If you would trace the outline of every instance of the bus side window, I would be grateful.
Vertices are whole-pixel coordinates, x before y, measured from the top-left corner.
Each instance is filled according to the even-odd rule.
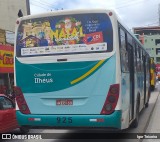
[[[121,65],[122,72],[128,72],[129,70],[128,53],[126,46],[126,36],[124,31],[120,28],[119,32],[120,31],[119,37],[120,35],[120,51]]]
[[[139,59],[138,54],[138,48],[137,47],[138,47],[136,43],[136,63],[137,63],[136,66],[136,72],[138,72],[138,57]]]
[[[143,72],[143,52],[141,48],[140,50],[140,65],[141,69],[140,67],[140,72]]]
[[[134,70],[136,73],[137,69],[137,52],[136,43],[134,43]]]
[[[137,56],[138,54],[137,59],[137,72],[140,72],[141,70],[141,55],[139,46],[137,46]]]
[[[144,72],[145,59],[145,56],[143,50],[142,51],[142,72]]]
[[[147,56],[146,61],[146,73],[148,76],[149,72],[149,64],[148,60],[149,60]]]

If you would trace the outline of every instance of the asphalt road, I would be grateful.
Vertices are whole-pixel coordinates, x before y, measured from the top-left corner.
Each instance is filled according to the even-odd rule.
[[[137,136],[137,134],[135,135],[134,133],[144,133],[148,127],[146,126],[151,127],[153,126],[148,126],[149,121],[152,115],[152,114],[156,116],[156,113],[153,113],[154,108],[158,98],[159,94],[158,90],[151,93],[151,97],[149,103],[149,107],[144,109],[141,113],[140,116],[139,124],[138,128],[132,129],[134,128],[130,128],[120,132],[120,134],[124,136],[125,134],[126,138],[124,139],[116,139],[119,135],[117,135],[117,132],[110,133],[114,139],[106,139],[106,135],[109,135],[109,133],[107,133],[111,131],[102,130],[96,129],[98,130],[86,130],[88,129],[82,130],[67,130],[49,129],[32,129],[30,130],[30,134],[32,134],[36,133],[43,136],[43,134],[47,133],[52,139],[33,140],[4,140],[2,141],[13,142],[22,141],[26,142],[31,141],[36,142],[34,141],[51,142],[83,142],[104,142],[102,141],[108,142],[112,141],[113,142],[142,142],[142,139],[138,139]],[[20,131],[18,129],[13,131],[16,135],[20,135]],[[131,137],[130,136],[135,138],[133,139],[128,139]],[[55,138],[59,137],[58,138],[58,139]],[[149,127],[148,130],[150,129]]]

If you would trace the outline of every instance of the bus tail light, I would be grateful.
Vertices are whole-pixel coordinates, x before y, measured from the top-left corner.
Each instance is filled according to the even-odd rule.
[[[110,86],[107,97],[103,106],[101,113],[102,115],[106,114],[110,114],[114,112],[112,111],[114,111],[118,101],[119,95],[119,87],[120,89],[119,84],[114,84]]]
[[[23,95],[23,93],[19,87],[15,86],[14,87],[14,92],[16,100],[17,103],[20,110],[23,114],[30,114],[30,111],[27,104]]]

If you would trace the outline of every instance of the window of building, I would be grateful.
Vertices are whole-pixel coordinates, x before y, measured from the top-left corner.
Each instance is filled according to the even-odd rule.
[[[160,48],[156,48],[156,54],[159,55],[160,55]]]
[[[160,62],[160,57],[156,57],[156,62]]]
[[[159,45],[160,47],[160,39],[155,39],[155,45]]]
[[[151,48],[146,48],[146,51],[150,52],[151,50]]]

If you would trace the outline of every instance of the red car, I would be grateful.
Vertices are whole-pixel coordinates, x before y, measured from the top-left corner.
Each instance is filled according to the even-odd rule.
[[[29,129],[18,126],[17,120],[16,119],[16,115],[15,104],[11,99],[6,96],[2,94],[0,94],[0,133],[5,133],[10,132],[15,129],[18,128],[20,128],[20,130],[22,133],[26,133],[29,132]]]

